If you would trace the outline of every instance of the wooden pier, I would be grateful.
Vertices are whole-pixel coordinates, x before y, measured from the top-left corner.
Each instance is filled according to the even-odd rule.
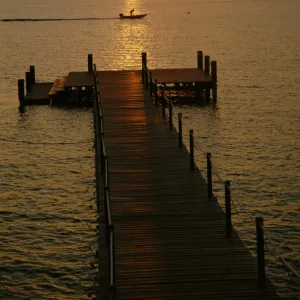
[[[211,90],[215,101],[217,85],[216,63],[205,56],[203,65],[203,54],[200,50],[197,54],[197,68],[182,69],[153,70],[147,66],[147,55],[142,53],[142,69],[135,71],[97,71],[91,55],[88,56],[88,70],[84,72],[70,72],[68,76],[58,78],[40,93],[36,92],[42,83],[36,83],[34,66],[30,66],[30,72],[26,72],[26,97],[24,91],[24,80],[19,80],[18,87],[20,106],[41,102],[42,94],[50,103],[53,99],[59,103],[71,100],[81,104],[81,98],[90,97],[93,105],[95,137],[95,160],[98,245],[96,256],[98,263],[98,272],[95,282],[95,287],[89,293],[94,299],[147,300],[169,299],[174,300],[190,299],[229,300],[278,299],[275,288],[265,276],[262,219],[256,218],[257,242],[257,258],[252,256],[232,227],[230,217],[230,189],[226,182],[226,214],[212,193],[210,177],[205,181],[200,171],[195,165],[193,155],[193,132],[190,130],[190,154],[180,138],[181,128],[176,132],[170,113],[168,118],[164,112],[167,104],[172,113],[172,102],[167,100],[165,91],[168,83],[174,85],[175,89],[184,90],[192,86],[198,96],[205,95],[204,100],[209,101]],[[207,154],[209,167],[211,155]]]
[[[231,238],[226,237],[226,227],[225,214],[216,199],[207,194],[207,185],[201,173],[196,167],[190,168],[190,155],[185,147],[178,148],[178,134],[162,116],[160,109],[153,104],[154,100],[150,95],[148,86],[142,84],[142,71],[96,72],[100,87],[95,89],[100,101],[100,115],[95,114],[95,121],[101,129],[96,126],[96,169],[98,174],[97,195],[100,219],[99,234],[99,267],[97,299],[107,299],[108,295],[113,299],[127,300],[140,299],[147,300],[174,299],[278,299],[275,289],[267,279],[259,282],[257,277],[256,258],[252,256],[235,231],[231,228]],[[97,152],[102,147],[102,158]]]

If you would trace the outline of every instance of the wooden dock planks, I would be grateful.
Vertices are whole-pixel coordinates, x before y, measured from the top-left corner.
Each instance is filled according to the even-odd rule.
[[[179,150],[176,131],[169,132],[168,125],[162,118],[141,83],[141,72],[137,71],[98,72],[100,87],[100,94],[104,118],[105,143],[109,160],[112,219],[115,225],[116,271],[117,299],[144,299],[261,299],[278,299],[274,288],[269,281],[266,290],[260,290],[257,283],[255,261],[234,230],[232,239],[225,239],[225,216],[217,200],[207,200],[206,184],[199,170],[189,171],[189,156],[185,147]],[[107,292],[107,262],[103,261],[99,272],[100,298]],[[107,258],[106,253],[101,253],[103,259]]]
[[[26,95],[25,102],[26,105],[49,105],[50,101],[48,94],[53,84],[53,82],[45,82],[41,83],[38,83],[32,84],[31,89]]]
[[[51,96],[55,96],[58,92],[62,92],[64,91],[64,87],[67,77],[68,76],[64,76],[60,78],[58,78],[56,79],[51,88],[49,92],[49,93],[50,98]]]
[[[65,89],[68,89],[74,87],[89,87],[93,86],[94,82],[94,78],[93,73],[89,72],[70,72],[68,75],[66,80],[64,84]]]
[[[166,84],[171,83],[189,83],[198,82],[202,83],[211,84],[212,83],[212,79],[211,75],[205,74],[205,71],[201,69],[195,68],[177,68],[172,69],[155,69],[151,70],[153,79],[160,83]]]

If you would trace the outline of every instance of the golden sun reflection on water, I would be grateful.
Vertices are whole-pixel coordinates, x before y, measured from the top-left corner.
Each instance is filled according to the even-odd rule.
[[[119,47],[117,50],[119,54],[118,56],[112,56],[112,64],[116,66],[119,69],[125,69],[125,66],[129,65],[133,66],[136,65],[137,58],[140,58],[141,54],[145,49],[145,36],[149,34],[148,31],[148,25],[140,20],[119,20],[123,23],[120,26],[120,30],[118,34],[119,43]]]

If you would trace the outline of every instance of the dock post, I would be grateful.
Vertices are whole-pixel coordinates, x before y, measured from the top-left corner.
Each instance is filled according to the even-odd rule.
[[[92,54],[88,54],[88,72],[93,72],[93,55]]]
[[[217,99],[217,62],[215,61],[211,61],[211,68],[212,84],[212,97],[213,101],[216,101]]]
[[[155,80],[155,87],[154,85],[155,91],[155,105],[158,106],[158,93],[157,84],[157,80]]]
[[[212,170],[211,157],[211,153],[207,153],[207,190],[208,198],[211,199],[212,197]]]
[[[203,70],[203,51],[197,51],[197,68]]]
[[[31,90],[31,80],[32,82],[31,78],[31,74],[30,72],[26,72],[25,74],[26,82],[26,93],[29,93]]]
[[[206,88],[205,91],[205,101],[208,102],[210,101],[210,88]]]
[[[105,185],[103,190],[104,194],[104,200],[103,198],[104,202],[104,222],[105,228],[104,233],[106,245],[108,245],[109,241],[108,224],[109,226],[108,222],[107,209],[108,209],[107,204],[107,195],[108,187],[106,186]]]
[[[147,87],[148,81],[146,79],[147,77],[147,54],[148,53],[144,52],[142,54],[142,82],[144,85],[146,80],[146,87]]]
[[[145,76],[145,84],[146,90],[148,90],[149,78],[147,69],[146,67]]]
[[[216,87],[217,83],[217,62],[215,61],[211,61],[211,72],[213,87]]]
[[[257,267],[258,283],[260,288],[263,289],[265,288],[266,284],[265,263],[265,259],[264,240],[263,219],[262,217],[257,217],[256,220],[256,228],[257,248]]]
[[[144,70],[145,63],[146,53],[144,52],[142,52],[142,82],[144,85],[145,73],[145,68]]]
[[[182,148],[183,143],[182,132],[182,113],[178,113],[178,130],[179,144],[179,148]]]
[[[152,72],[150,72],[149,79],[149,91],[150,97],[152,97],[153,87],[152,76]]]
[[[33,65],[30,66],[31,80],[31,84],[35,84],[36,83],[35,70],[35,66]]]
[[[208,75],[209,75],[210,71],[210,56],[206,56],[204,57],[205,63],[205,74]]]
[[[165,99],[163,99],[162,104],[162,116],[165,120],[166,114],[165,110],[166,106],[166,102]]]
[[[20,107],[24,106],[25,99],[24,86],[24,79],[19,79],[18,82],[18,95],[20,106]]]
[[[111,247],[112,248],[108,247],[109,267],[109,285],[108,289],[110,294],[110,298],[111,300],[115,300],[116,298],[116,277],[115,258],[115,245],[114,230],[114,226],[112,223],[109,227],[110,241]],[[112,264],[112,270],[110,266],[111,266]],[[111,249],[111,253],[110,251]]]
[[[171,101],[168,101],[169,115],[169,130],[171,131],[173,127],[173,109]]]
[[[190,131],[189,129],[189,133],[190,149],[190,169],[191,171],[194,170],[194,163],[195,165],[194,158],[194,133],[192,128]]]
[[[205,74],[206,76],[209,75],[210,71],[210,56],[206,56],[204,57],[205,63]],[[210,89],[211,88],[207,87],[205,89],[205,101],[209,102],[210,100]]]
[[[225,181],[225,198],[226,216],[226,236],[227,238],[231,238],[232,234],[232,229],[231,212],[231,198],[230,185],[230,181]]]

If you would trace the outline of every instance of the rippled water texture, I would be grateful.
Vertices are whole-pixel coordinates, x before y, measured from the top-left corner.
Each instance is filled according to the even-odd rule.
[[[86,299],[87,290],[93,283],[94,270],[90,267],[94,254],[95,235],[92,223],[96,217],[93,199],[94,181],[92,116],[90,111],[77,109],[63,110],[46,107],[31,107],[21,116],[18,112],[16,80],[22,77],[30,64],[36,65],[37,80],[50,81],[71,71],[87,69],[87,53],[93,53],[98,69],[112,70],[121,69],[140,69],[141,51],[148,51],[149,67],[196,67],[196,50],[202,50],[218,63],[219,96],[217,107],[181,107],[185,131],[194,128],[197,145],[197,164],[203,170],[205,165],[204,152],[211,152],[216,174],[214,180],[231,180],[233,199],[241,201],[252,216],[264,216],[265,225],[277,251],[288,260],[296,270],[300,271],[300,194],[299,189],[300,175],[300,89],[300,0],[223,0],[172,0],[95,1],[61,0],[0,0],[0,19],[51,19],[100,18],[95,20],[54,21],[50,22],[0,22],[0,46],[1,202],[1,286],[0,299]],[[279,261],[268,255],[268,274],[276,285],[281,296],[288,299],[300,298],[300,288],[283,269]],[[234,215],[234,224],[251,250],[255,249],[253,225],[248,222],[249,215]],[[128,12],[133,7],[137,13],[149,13],[144,20],[118,20],[118,14]],[[223,183],[214,183],[214,192],[223,204]],[[243,210],[237,203],[237,210]],[[274,249],[269,241],[269,248]]]

